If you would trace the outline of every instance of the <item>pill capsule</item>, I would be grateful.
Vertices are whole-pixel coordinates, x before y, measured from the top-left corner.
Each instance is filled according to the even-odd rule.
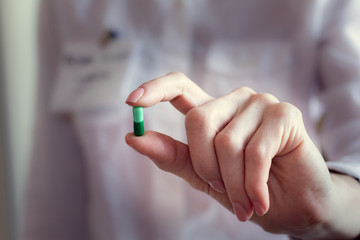
[[[138,136],[142,136],[144,133],[144,126],[143,111],[143,107],[133,107],[133,121],[134,135]]]

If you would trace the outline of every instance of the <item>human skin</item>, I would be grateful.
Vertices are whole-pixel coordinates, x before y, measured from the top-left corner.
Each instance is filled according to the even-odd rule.
[[[360,184],[354,179],[348,176],[329,172],[323,157],[309,137],[304,126],[301,113],[296,107],[288,103],[279,102],[275,97],[269,94],[258,94],[246,87],[239,88],[222,97],[215,99],[206,93],[182,73],[172,73],[145,83],[129,95],[127,103],[132,106],[150,107],[160,102],[169,101],[172,105],[186,116],[185,122],[188,145],[158,132],[148,131],[141,137],[135,137],[132,133],[126,134],[126,143],[137,151],[147,156],[161,169],[172,173],[184,179],[193,187],[211,196],[227,209],[235,214],[240,221],[252,220],[268,232],[287,234],[305,239],[351,239],[360,234]]]

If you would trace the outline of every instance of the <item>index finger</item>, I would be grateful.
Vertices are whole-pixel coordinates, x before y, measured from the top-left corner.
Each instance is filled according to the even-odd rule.
[[[160,102],[169,101],[176,109],[185,114],[190,110],[195,107],[214,99],[210,96],[184,74],[179,72],[173,72],[163,76],[150,81],[143,84],[129,95],[126,101],[126,103],[132,106],[138,106],[149,107],[154,105]]]

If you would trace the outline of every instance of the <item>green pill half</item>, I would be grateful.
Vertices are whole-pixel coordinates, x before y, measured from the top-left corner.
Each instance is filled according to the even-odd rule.
[[[143,135],[145,130],[144,129],[144,124],[143,111],[143,107],[133,107],[133,121],[134,135],[138,136],[142,136]]]

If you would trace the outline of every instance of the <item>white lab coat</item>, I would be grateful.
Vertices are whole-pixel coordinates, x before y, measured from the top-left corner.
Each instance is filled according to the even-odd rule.
[[[132,129],[131,108],[122,103],[116,111],[93,114],[71,111],[72,121],[49,109],[56,77],[59,56],[66,45],[75,41],[97,41],[106,29],[116,30],[120,34],[119,41],[132,40],[140,43],[139,60],[132,78],[118,78],[123,82],[129,82],[121,98],[124,102],[127,94],[143,82],[171,71],[182,71],[213,96],[220,96],[239,86],[248,86],[259,92],[270,92],[281,100],[290,102],[301,109],[308,132],[326,157],[329,168],[360,179],[360,2],[344,0],[268,0],[264,1],[242,0],[196,0],[90,0],[43,0],[40,7],[40,78],[36,136],[26,200],[26,215],[23,234],[28,240],[57,239],[92,239],[96,240],[141,239],[286,239],[286,235],[271,235],[252,223],[239,223],[237,218],[207,196],[190,188],[185,182],[159,170],[149,160],[130,149],[124,142],[124,135]],[[144,111],[146,128],[163,132],[184,141],[183,117],[168,104],[164,103]],[[314,124],[324,115],[320,135]]]

